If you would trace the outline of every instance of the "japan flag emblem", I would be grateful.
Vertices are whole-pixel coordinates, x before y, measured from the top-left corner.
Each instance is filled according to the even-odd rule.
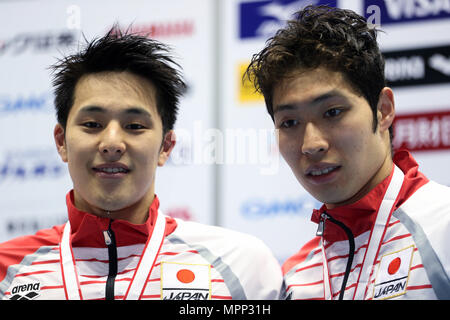
[[[406,293],[406,291],[413,254],[414,250],[414,246],[410,246],[406,248],[392,253],[384,255],[381,259],[374,285],[373,298],[374,300],[389,299]]]
[[[161,299],[168,300],[207,300],[211,299],[211,266],[208,264],[190,264],[171,262],[161,262]]]

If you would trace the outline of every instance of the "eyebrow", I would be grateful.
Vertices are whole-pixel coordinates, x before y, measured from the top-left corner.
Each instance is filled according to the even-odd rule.
[[[343,98],[347,98],[339,91],[334,89],[330,91],[312,99],[313,100],[309,100],[305,103],[310,104],[314,105],[321,103],[329,99],[337,97]],[[302,102],[298,103],[293,103],[283,104],[279,105],[274,108],[274,114],[278,112],[284,111],[293,110],[297,109]]]
[[[145,109],[141,107],[131,107],[126,109],[122,112],[125,114],[129,114],[142,115],[152,118],[151,114]],[[107,108],[102,107],[93,105],[95,106],[86,106],[80,109],[80,113],[105,113],[107,112]]]

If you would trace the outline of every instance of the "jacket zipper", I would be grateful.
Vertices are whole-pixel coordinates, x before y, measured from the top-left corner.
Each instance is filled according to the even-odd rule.
[[[355,251],[355,244],[354,237],[351,231],[351,229],[341,222],[335,219],[327,213],[323,212],[320,217],[318,228],[316,234],[318,236],[323,236],[325,229],[325,221],[328,220],[343,229],[347,236],[349,243],[349,256],[347,262],[345,273],[343,279],[339,296],[339,300],[343,300],[344,295],[353,260]]]
[[[109,225],[108,230],[103,231],[105,242],[108,248],[109,266],[109,270],[107,279],[106,283],[105,296],[105,300],[114,300],[114,292],[115,278],[117,275],[118,266],[117,257],[117,249],[115,235],[111,227],[113,219],[111,219]]]

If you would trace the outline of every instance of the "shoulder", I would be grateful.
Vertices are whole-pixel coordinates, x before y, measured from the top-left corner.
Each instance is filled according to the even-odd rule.
[[[214,251],[224,253],[232,251],[252,251],[250,252],[246,252],[252,255],[272,255],[271,252],[263,241],[252,235],[229,229],[221,227],[203,224],[195,222],[179,220],[177,218],[177,227],[173,233],[171,234],[172,238],[176,238],[192,246],[205,246]]]
[[[425,219],[434,224],[438,222],[446,221],[450,221],[450,187],[439,184],[433,181],[430,181],[421,187],[399,207],[413,218],[420,220],[425,220]]]
[[[63,225],[48,229],[44,229],[37,232],[36,234],[32,235],[23,236],[9,240],[0,244],[0,283],[5,276],[9,266],[21,263],[25,257],[33,254],[50,250],[59,244],[63,229]]]
[[[277,299],[280,295],[283,282],[280,265],[267,245],[261,240],[255,236],[232,230],[220,227],[185,221],[177,220],[177,229],[166,238],[173,243],[183,243],[195,250],[207,260],[215,269],[219,270],[233,292],[232,296],[241,299]]]
[[[415,192],[408,200],[399,207],[393,215],[396,216],[406,224],[411,233],[420,232],[427,236],[431,243],[440,246],[450,242],[450,188],[432,181],[430,181]]]
[[[419,189],[398,209],[394,212],[394,216],[398,218],[410,233],[413,237],[422,254],[427,254],[428,257],[435,256],[440,265],[444,268],[449,278],[450,276],[450,253],[447,248],[448,243],[450,243],[450,188],[432,181],[430,181]]]

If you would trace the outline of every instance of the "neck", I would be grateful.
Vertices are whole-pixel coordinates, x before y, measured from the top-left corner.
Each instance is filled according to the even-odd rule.
[[[134,204],[129,207],[118,210],[112,211],[103,210],[102,214],[98,216],[110,218],[116,220],[124,220],[129,222],[133,224],[143,224],[147,221],[149,213],[149,209],[154,198],[153,194],[150,201],[145,201],[145,205],[138,203]]]
[[[149,214],[149,209],[153,201],[155,196],[153,192],[149,192],[141,199],[137,202],[131,205],[117,210],[111,209],[107,209],[87,203],[87,202],[79,197],[75,191],[74,194],[74,204],[77,209],[98,216],[98,217],[109,218],[116,220],[122,220],[127,221],[133,224],[142,224],[146,222],[148,218]]]

